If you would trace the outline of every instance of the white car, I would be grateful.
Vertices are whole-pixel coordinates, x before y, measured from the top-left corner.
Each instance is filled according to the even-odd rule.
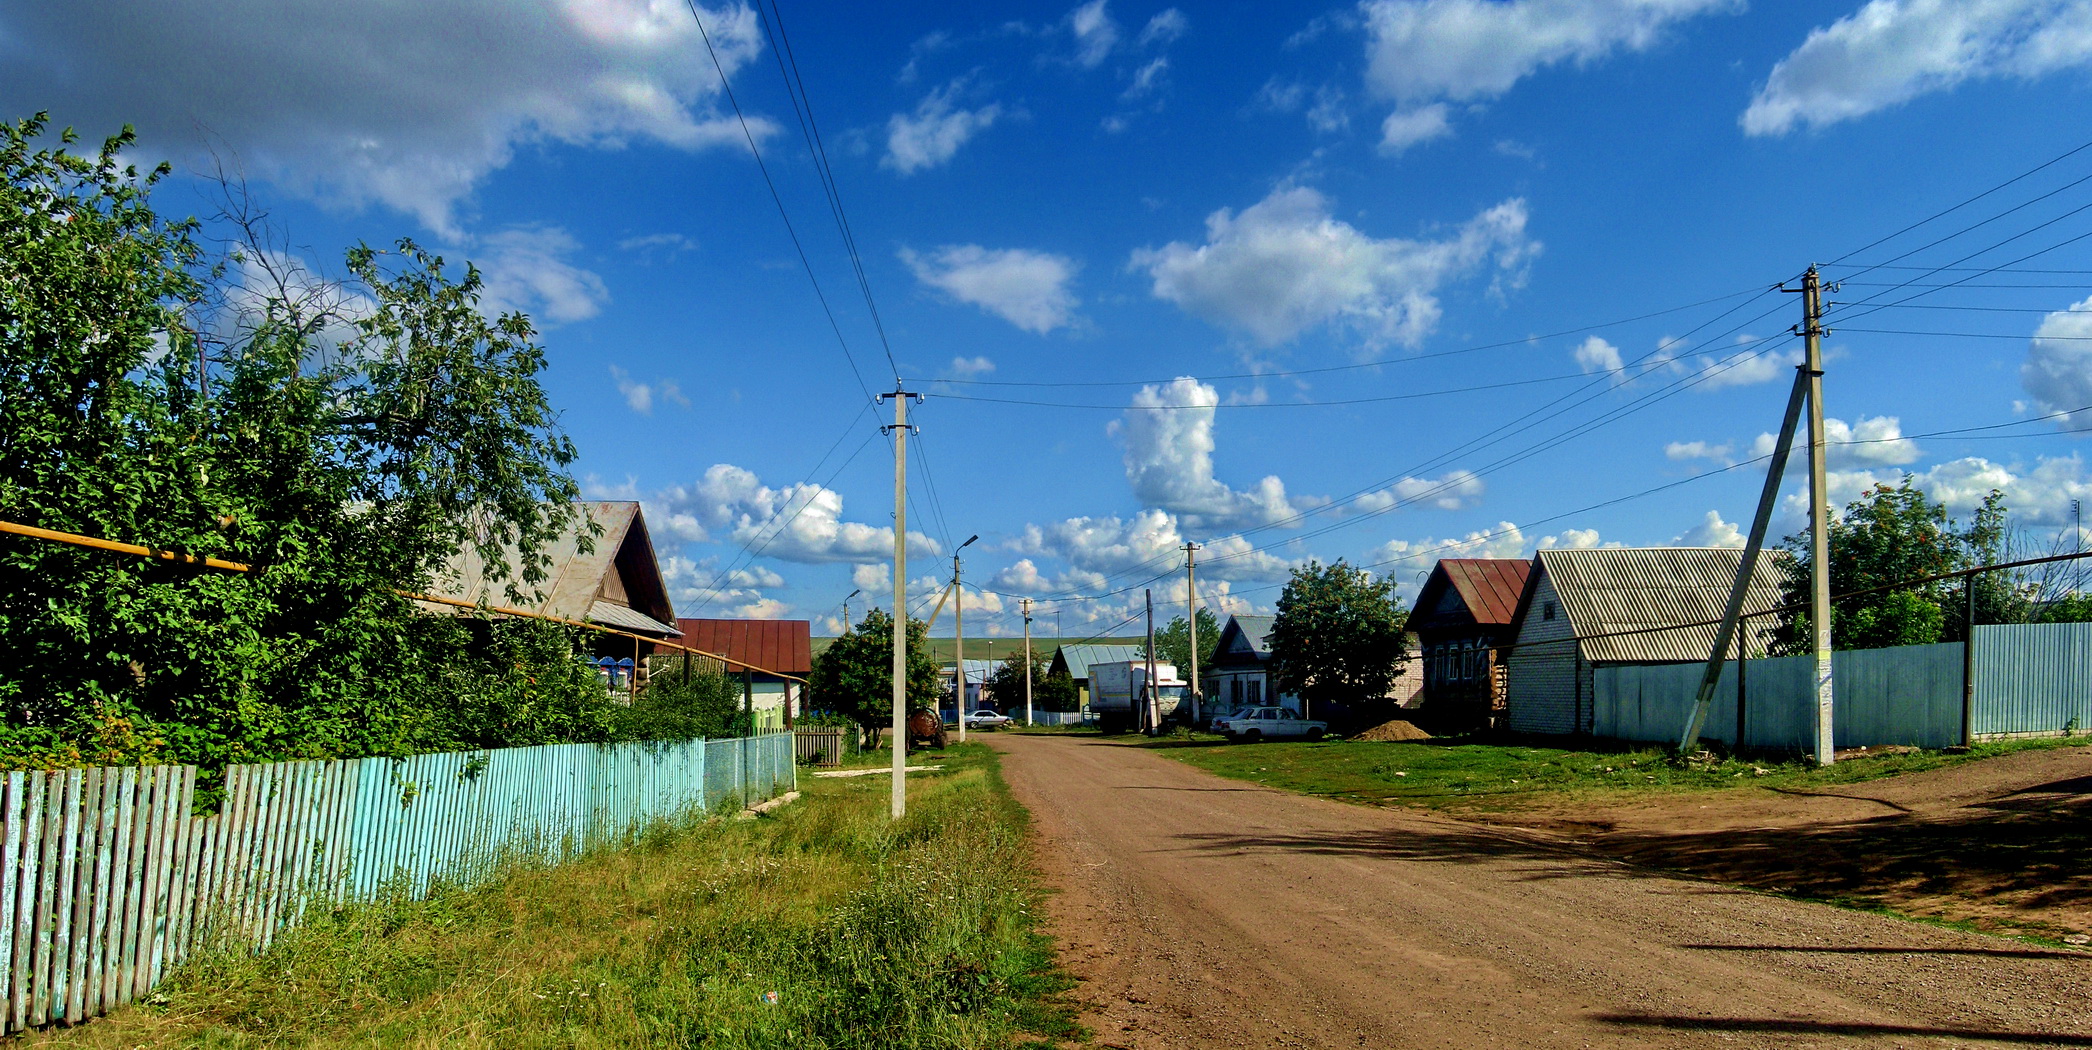
[[[1242,713],[1222,725],[1222,732],[1233,742],[1252,743],[1262,740],[1296,738],[1318,741],[1328,733],[1328,726],[1326,722],[1301,718],[1298,713],[1286,708],[1272,707],[1258,707]]]
[[[1226,723],[1234,720],[1247,717],[1256,708],[1244,707],[1216,713],[1209,719],[1207,730],[1214,733],[1226,733]]]
[[[983,708],[967,713],[965,723],[968,730],[998,729],[1011,724],[1014,720],[991,709]]]

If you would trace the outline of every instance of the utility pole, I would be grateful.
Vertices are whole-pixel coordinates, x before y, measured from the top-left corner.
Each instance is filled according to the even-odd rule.
[[[861,593],[861,589],[856,589],[843,599],[843,629],[842,634],[851,632],[852,625],[849,614],[849,600]]]
[[[952,587],[955,615],[955,708],[960,743],[966,742],[966,672],[963,651],[963,589],[961,585],[961,570],[960,551],[977,540],[978,536],[974,535],[954,549]]]
[[[1808,408],[1812,571],[1810,611],[1811,637],[1816,676],[1816,762],[1828,766],[1835,761],[1834,722],[1834,690],[1830,600],[1831,580],[1828,543],[1829,515],[1826,469],[1826,438],[1822,394],[1821,323],[1822,313],[1820,277],[1813,265],[1804,274],[1802,289],[1804,316],[1801,332],[1805,343],[1805,367],[1808,385]]]
[[[1024,628],[1025,703],[1025,721],[1028,726],[1033,722],[1032,684],[1032,668],[1033,658],[1031,636],[1031,599],[1027,597],[1021,600]]]
[[[910,398],[920,402],[922,395],[906,392],[898,383],[895,393],[878,395],[880,400],[893,399],[895,412],[893,425],[881,428],[893,434],[895,455],[894,548],[893,576],[894,604],[892,646],[892,752],[890,817],[897,820],[904,816],[906,807],[905,777],[907,729],[906,671],[907,667],[906,528],[906,439],[911,430],[906,421],[906,407]]]
[[[1156,693],[1156,670],[1155,641],[1152,589],[1145,589],[1144,594],[1147,613],[1146,639],[1146,675],[1143,693],[1143,731],[1151,736],[1159,733],[1159,712]]]
[[[1187,556],[1187,615],[1190,661],[1189,685],[1192,726],[1204,728],[1199,660],[1199,649],[1196,614],[1198,610],[1198,603],[1195,580],[1195,553],[1201,546],[1187,540],[1184,546]]]

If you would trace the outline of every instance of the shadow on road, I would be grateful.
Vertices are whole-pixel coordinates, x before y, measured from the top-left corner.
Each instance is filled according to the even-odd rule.
[[[1627,1028],[1655,1028],[1682,1031],[1778,1033],[1794,1035],[1846,1036],[1864,1038],[1940,1038],[2055,1046],[2092,1046],[2092,1035],[2006,1031],[1969,1027],[1943,1027],[1779,1019],[1692,1017],[1634,1014],[1599,1014],[1593,1020]]]

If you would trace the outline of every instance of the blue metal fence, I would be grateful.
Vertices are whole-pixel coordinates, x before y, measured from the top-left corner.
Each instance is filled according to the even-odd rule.
[[[1976,628],[1968,714],[1971,732],[1976,738],[2054,734],[2092,727],[2092,624],[1983,625]],[[1948,643],[1834,653],[1834,734],[1837,747],[1908,745],[1943,748],[1963,741],[1964,687],[1963,645]],[[1594,670],[1593,734],[1638,742],[1674,743],[1684,727],[1704,671],[1703,663],[1604,666]],[[1815,699],[1812,656],[1748,660],[1744,666],[1744,745],[1761,750],[1810,750],[1814,735]],[[1702,737],[1732,745],[1736,739],[1736,669],[1733,660],[1725,666]]]
[[[294,762],[228,767],[221,811],[203,818],[191,815],[198,770],[191,765],[7,773],[0,787],[0,1033],[93,1016],[145,995],[173,965],[201,945],[219,943],[264,947],[315,901],[365,900],[395,892],[421,897],[438,883],[471,885],[511,858],[558,862],[621,838],[654,820],[760,802],[797,786],[790,734],[767,734],[752,738],[667,744],[562,745],[378,759]]]

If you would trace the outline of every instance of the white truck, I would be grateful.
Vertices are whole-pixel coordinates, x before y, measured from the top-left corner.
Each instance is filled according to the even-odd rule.
[[[1116,733],[1143,727],[1141,709],[1148,701],[1148,663],[1143,660],[1090,664],[1089,671],[1090,707],[1104,733]],[[1190,719],[1189,685],[1180,678],[1174,664],[1158,661],[1154,665],[1156,675],[1153,716],[1160,725]]]

